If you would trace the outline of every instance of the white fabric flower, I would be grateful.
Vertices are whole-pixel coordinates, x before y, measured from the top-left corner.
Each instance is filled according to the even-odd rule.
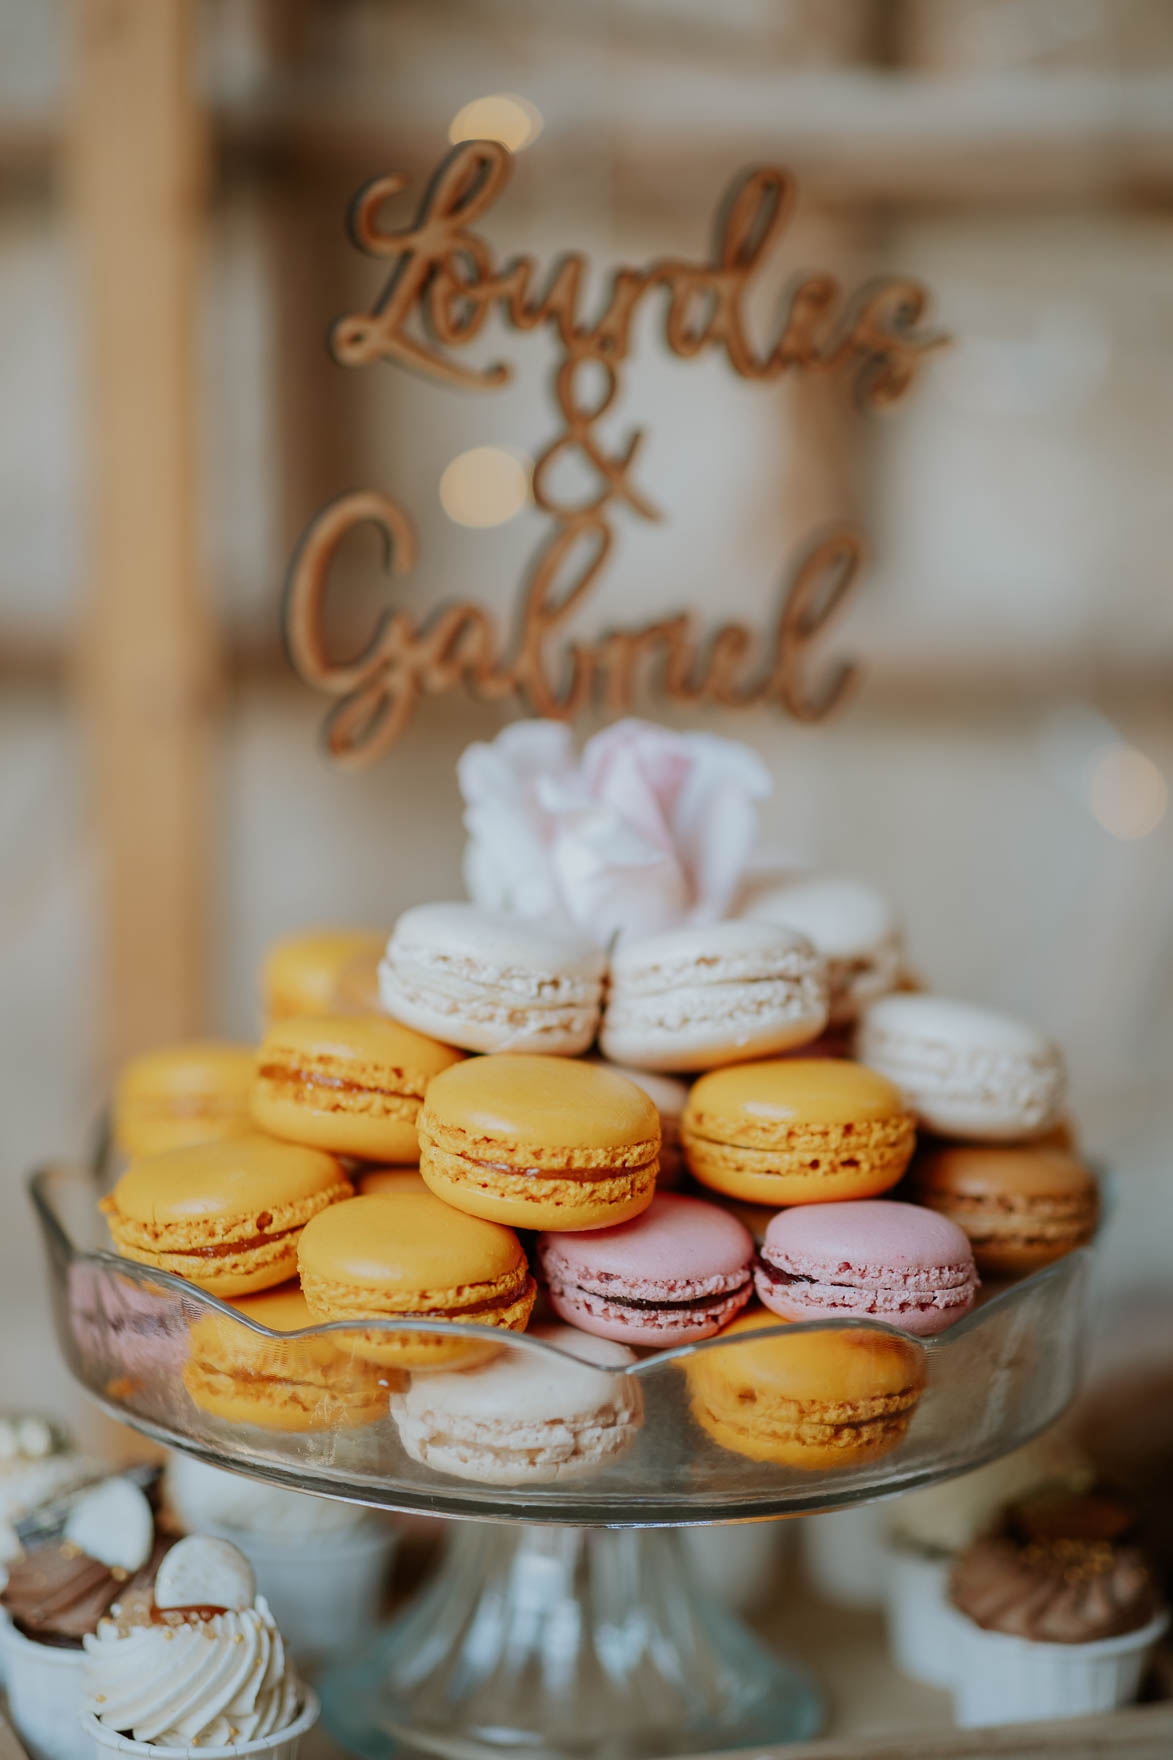
[[[617,935],[644,934],[683,924],[719,920],[731,910],[758,837],[758,802],[772,790],[769,773],[759,758],[742,744],[705,734],[679,734],[629,718],[592,738],[576,762],[569,731],[563,724],[540,720],[513,724],[490,744],[476,743],[463,753],[457,772],[466,807],[465,883],[471,899],[486,908],[569,923],[604,947]]]

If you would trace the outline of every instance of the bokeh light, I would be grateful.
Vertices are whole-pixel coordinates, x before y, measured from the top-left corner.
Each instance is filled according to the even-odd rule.
[[[529,499],[531,462],[525,455],[500,446],[486,445],[466,450],[452,459],[443,472],[439,487],[440,500],[446,514],[457,524],[472,527],[490,527],[505,523],[521,511]]]
[[[530,100],[515,94],[497,93],[475,99],[464,105],[457,113],[449,127],[449,140],[454,144],[469,140],[481,139],[498,141],[515,153],[529,146],[540,134],[543,124],[542,114]]]

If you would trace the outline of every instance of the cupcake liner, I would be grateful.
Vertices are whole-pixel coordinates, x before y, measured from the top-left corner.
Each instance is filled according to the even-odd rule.
[[[315,1667],[351,1651],[368,1637],[380,1618],[390,1562],[398,1538],[389,1526],[370,1524],[345,1534],[301,1539],[270,1537],[226,1525],[202,1523],[200,1532],[231,1541],[246,1555],[290,1655],[299,1665]]]
[[[27,1638],[7,1620],[0,1628],[0,1653],[4,1660],[10,1720],[33,1760],[91,1760],[92,1746],[81,1731],[79,1717],[84,1701],[85,1678],[83,1649],[51,1646]]]
[[[953,1561],[947,1554],[922,1552],[895,1544],[886,1555],[884,1594],[888,1645],[893,1661],[902,1674],[925,1684],[946,1689],[954,1686],[958,1669],[958,1616],[949,1599],[948,1584]]]
[[[959,1727],[971,1728],[1049,1718],[1068,1718],[1112,1711],[1134,1700],[1155,1645],[1168,1625],[1169,1615],[1165,1611],[1142,1628],[1117,1637],[1078,1644],[1036,1642],[980,1628],[970,1620],[959,1617],[953,1629],[959,1652],[954,1686],[954,1712]]]
[[[91,1714],[82,1714],[77,1720],[83,1736],[85,1760],[108,1760],[111,1752],[135,1756],[142,1760],[240,1760],[247,1756],[259,1760],[296,1760],[301,1737],[316,1724],[320,1711],[319,1701],[311,1689],[303,1688],[304,1700],[303,1711],[294,1723],[265,1737],[229,1746],[213,1746],[202,1744],[171,1746],[137,1741],[108,1729]]]

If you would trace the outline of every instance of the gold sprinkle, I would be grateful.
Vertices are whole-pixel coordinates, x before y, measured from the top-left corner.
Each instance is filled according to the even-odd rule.
[[[95,1703],[100,1704],[104,1704],[106,1701],[106,1695],[100,1693],[95,1695]]]
[[[238,1645],[244,1643],[244,1636],[242,1633],[238,1633],[233,1636],[233,1643]]]
[[[165,1640],[170,1641],[174,1638],[174,1632],[172,1628],[166,1626],[163,1633]]]
[[[128,1581],[129,1573],[124,1567],[113,1566],[111,1569],[111,1574],[115,1581],[120,1582]]]
[[[63,1542],[61,1548],[62,1556],[69,1559],[73,1559],[81,1556],[81,1549],[73,1543],[69,1542]]]

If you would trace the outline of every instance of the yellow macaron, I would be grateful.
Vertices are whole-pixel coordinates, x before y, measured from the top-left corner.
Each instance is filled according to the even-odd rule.
[[[778,1328],[775,1315],[757,1311],[735,1318],[714,1348],[700,1350],[685,1364],[694,1418],[720,1446],[754,1460],[813,1470],[860,1465],[886,1455],[902,1441],[925,1384],[924,1352],[918,1344],[883,1331],[843,1329],[754,1337],[764,1328]]]
[[[400,1194],[405,1192],[426,1193],[428,1188],[417,1168],[400,1166],[395,1167],[371,1168],[355,1172],[353,1176],[357,1192],[361,1195],[382,1194]]]
[[[366,960],[376,965],[387,939],[387,933],[364,929],[325,927],[292,934],[273,944],[265,956],[261,974],[262,1006],[267,1024],[301,1014],[322,1014],[334,1011],[339,986],[355,963]]]
[[[199,1319],[190,1332],[188,1360],[183,1371],[183,1384],[197,1408],[230,1422],[296,1433],[358,1427],[387,1416],[390,1393],[399,1389],[402,1378],[354,1356],[334,1334],[276,1339],[249,1329],[214,1311]],[[230,1303],[242,1317],[278,1334],[297,1333],[317,1324],[296,1284],[290,1284]]]
[[[251,1105],[253,1118],[261,1128],[283,1139],[373,1161],[413,1164],[418,1160],[417,1113],[431,1079],[462,1059],[465,1054],[384,1017],[310,1017],[281,1021],[266,1034],[259,1051]]]
[[[113,1134],[116,1147],[129,1156],[141,1156],[249,1129],[249,1097],[256,1066],[256,1052],[253,1046],[213,1041],[190,1041],[153,1050],[131,1059],[119,1073],[113,1103]]]
[[[638,1086],[605,1066],[556,1056],[501,1054],[476,1058],[442,1073],[431,1085],[419,1119],[420,1171],[430,1189],[450,1205],[480,1217],[530,1229],[566,1231],[599,1228],[623,1222],[647,1209],[654,1193],[660,1143],[660,1120],[655,1104]]]
[[[319,1151],[283,1143],[255,1132],[163,1152],[134,1161],[102,1204],[117,1251],[126,1258],[182,1276],[220,1298],[271,1288],[289,1279],[296,1270],[298,1236],[311,1217],[353,1194],[336,1158]]]
[[[864,1066],[839,1059],[794,1058],[739,1065],[709,1073],[692,1087],[682,1122],[682,1137],[689,1168],[699,1183],[735,1198],[777,1206],[872,1197],[897,1184],[915,1147],[915,1121],[894,1084]]]
[[[336,1014],[385,1014],[380,997],[378,972],[383,947],[372,943],[367,949],[353,958],[338,975],[327,1011]]]
[[[509,1228],[452,1210],[429,1192],[364,1195],[319,1216],[302,1234],[298,1255],[301,1284],[309,1309],[317,1319],[353,1322],[381,1318],[458,1322],[522,1332],[533,1308],[536,1286],[517,1235]],[[354,1332],[353,1350],[373,1360],[409,1367],[460,1367],[491,1354],[491,1347],[438,1333]]]

